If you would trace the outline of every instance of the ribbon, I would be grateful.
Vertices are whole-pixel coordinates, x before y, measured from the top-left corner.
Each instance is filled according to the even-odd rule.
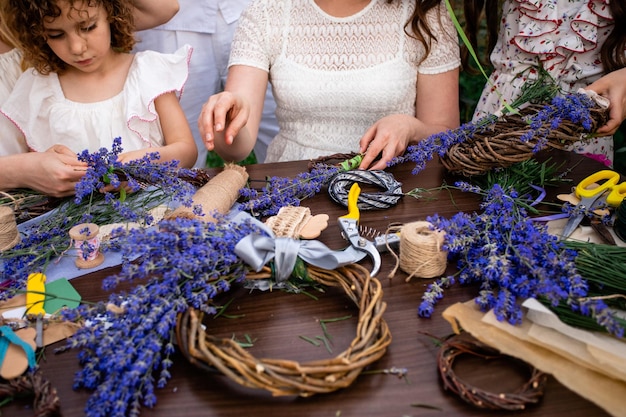
[[[11,343],[21,347],[24,351],[28,360],[28,365],[31,369],[35,368],[36,364],[35,352],[29,344],[25,342],[17,335],[13,331],[10,327],[5,325],[0,327],[0,366],[5,358],[8,348]]]
[[[368,255],[364,252],[350,246],[346,249],[341,251],[332,250],[318,240],[301,240],[288,237],[275,237],[272,231],[263,223],[253,218],[248,214],[242,211],[233,218],[234,222],[249,220],[256,223],[266,234],[254,233],[243,238],[235,246],[235,253],[252,268],[258,272],[270,261],[274,260],[276,282],[283,282],[288,280],[296,264],[298,258],[309,264],[325,269],[332,270],[344,265],[357,262]]]

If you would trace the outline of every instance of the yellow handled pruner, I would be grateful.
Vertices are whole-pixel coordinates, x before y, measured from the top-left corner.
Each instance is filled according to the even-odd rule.
[[[348,194],[348,214],[339,217],[338,222],[344,236],[351,244],[356,249],[365,252],[369,255],[373,263],[373,267],[370,273],[372,277],[378,273],[381,265],[381,257],[379,252],[374,243],[360,235],[358,225],[360,214],[359,209],[357,204],[361,189],[358,183],[353,183]]]

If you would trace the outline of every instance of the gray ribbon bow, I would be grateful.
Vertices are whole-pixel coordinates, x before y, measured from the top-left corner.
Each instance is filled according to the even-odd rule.
[[[288,280],[295,266],[298,257],[307,263],[321,268],[331,270],[363,259],[367,254],[350,246],[346,249],[341,251],[332,250],[318,240],[302,240],[285,237],[275,237],[272,231],[264,224],[249,216],[248,218],[255,222],[269,235],[250,234],[239,241],[235,247],[235,253],[251,267],[258,272],[269,262],[273,259],[275,266],[275,278],[278,283]],[[236,215],[237,221],[245,215]]]

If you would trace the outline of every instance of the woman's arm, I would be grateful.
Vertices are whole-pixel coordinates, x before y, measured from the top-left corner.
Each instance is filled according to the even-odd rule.
[[[179,10],[179,5],[177,0],[132,0],[135,8],[134,15],[136,30],[145,30],[165,23],[171,19]]]
[[[229,68],[227,81],[224,92],[211,96],[204,105],[198,121],[199,129],[208,150],[215,150],[225,161],[240,161],[246,158],[252,150],[256,142],[268,83],[268,73],[257,68],[241,65],[235,65]]]
[[[459,70],[456,69],[438,74],[417,74],[416,116],[394,114],[383,118],[370,127],[360,141],[360,153],[365,153],[360,167],[364,169],[384,169],[393,158],[404,153],[406,147],[439,132],[458,127],[460,122],[459,107]],[[373,164],[374,159],[381,154],[381,159]]]

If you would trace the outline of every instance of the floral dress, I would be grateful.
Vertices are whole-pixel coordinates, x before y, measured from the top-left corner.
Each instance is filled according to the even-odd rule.
[[[474,115],[475,120],[489,113],[495,113],[502,109],[502,99],[510,103],[519,96],[522,87],[527,81],[536,79],[538,74],[537,68],[541,67],[548,72],[565,92],[573,92],[592,83],[603,75],[600,53],[601,46],[613,29],[614,23],[608,6],[609,0],[504,0],[501,23],[498,42],[491,55],[491,61],[495,69],[483,92]],[[610,165],[613,157],[613,142],[611,136],[575,143],[573,150],[585,154]]]

